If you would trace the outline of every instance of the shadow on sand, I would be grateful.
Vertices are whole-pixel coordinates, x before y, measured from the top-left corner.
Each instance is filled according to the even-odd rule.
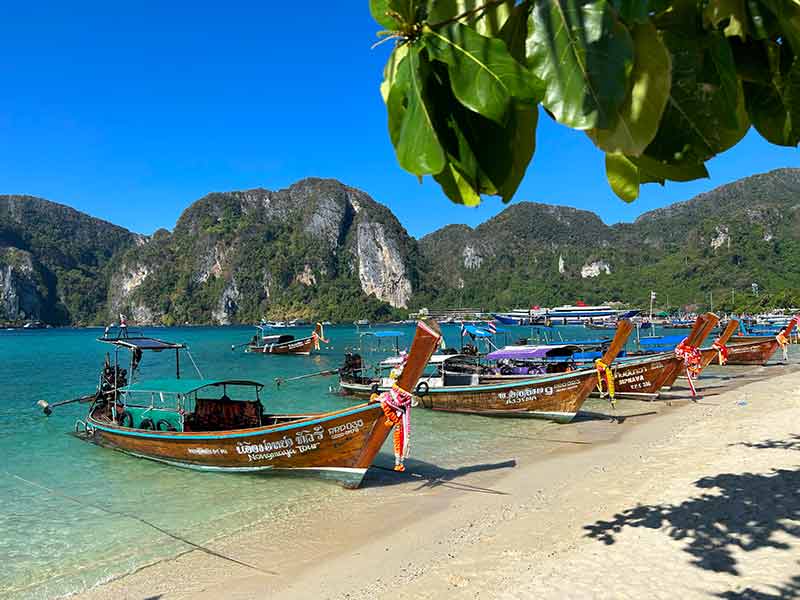
[[[391,465],[376,461],[368,471],[362,483],[362,488],[391,486],[416,481],[421,483],[415,490],[442,486],[465,491],[501,495],[508,494],[499,490],[477,486],[458,481],[458,479],[474,473],[507,469],[515,467],[517,463],[513,459],[496,463],[470,465],[451,469],[446,469],[424,461],[407,459],[405,463],[406,469],[403,473],[394,471]]]
[[[616,514],[610,521],[601,521],[585,526],[588,536],[609,545],[614,544],[618,535],[626,528],[646,528],[665,531],[672,539],[685,542],[684,551],[691,555],[693,564],[702,569],[738,575],[735,551],[751,552],[764,548],[791,550],[791,546],[784,541],[787,535],[800,539],[800,470],[779,469],[768,474],[722,474],[702,478],[694,484],[705,492],[677,504],[640,505]],[[755,448],[795,448],[800,442],[800,436],[793,436],[791,440],[766,442],[749,446]],[[755,596],[722,596],[726,598],[762,598]],[[798,581],[793,581],[788,589],[796,590]]]
[[[729,591],[717,595],[717,597],[727,600],[787,600],[800,598],[800,575],[793,577],[785,583],[780,585],[772,585],[768,586],[775,593],[758,591],[752,588],[746,588],[740,591]]]
[[[611,421],[620,424],[624,423],[627,419],[634,419],[639,417],[643,417],[657,415],[659,411],[649,411],[632,414],[624,414],[604,413],[580,410],[570,423],[574,423],[590,421],[596,421],[600,420]]]

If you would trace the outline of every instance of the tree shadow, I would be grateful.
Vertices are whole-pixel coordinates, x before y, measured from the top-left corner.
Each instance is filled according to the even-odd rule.
[[[448,469],[423,461],[408,458],[405,463],[406,469],[403,473],[395,471],[392,466],[381,464],[376,461],[367,472],[361,486],[362,488],[387,486],[405,484],[411,481],[419,481],[420,485],[416,487],[415,491],[443,486],[464,491],[501,495],[507,495],[507,492],[465,483],[456,480],[462,477],[474,473],[512,468],[516,466],[516,460],[513,459],[496,463],[479,464],[460,467],[455,469]]]
[[[785,583],[777,586],[770,585],[769,587],[775,591],[775,593],[763,592],[758,591],[752,588],[746,588],[740,591],[730,591],[718,594],[717,597],[729,600],[788,600],[800,597],[800,574],[793,577]]]
[[[640,505],[617,514],[609,521],[600,521],[584,527],[588,536],[609,545],[614,544],[618,535],[626,528],[645,528],[665,531],[672,539],[686,542],[685,551],[693,557],[692,563],[702,569],[739,575],[734,550],[750,552],[763,548],[790,550],[789,545],[776,539],[780,535],[800,536],[800,471],[780,469],[767,474],[722,474],[703,478],[695,482],[696,487],[709,491],[678,504]]]
[[[793,434],[788,440],[766,440],[759,442],[741,442],[734,444],[730,444],[730,446],[742,446],[755,449],[769,449],[792,450],[800,450],[800,434]]]

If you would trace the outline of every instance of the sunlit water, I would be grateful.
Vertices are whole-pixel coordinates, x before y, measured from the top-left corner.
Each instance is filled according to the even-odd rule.
[[[184,552],[189,548],[177,536],[202,544],[265,521],[277,521],[312,512],[320,503],[358,493],[315,479],[271,475],[217,474],[191,471],[142,460],[88,444],[68,434],[86,411],[86,405],[59,406],[48,419],[34,405],[39,398],[53,402],[92,392],[108,346],[95,340],[103,332],[94,328],[26,331],[0,331],[0,533],[0,598],[47,598],[76,592],[158,560]],[[232,345],[247,341],[253,329],[241,327],[146,329],[145,334],[187,344],[204,377],[253,379],[266,383],[265,402],[271,412],[325,411],[339,409],[354,401],[330,393],[336,377],[314,377],[275,388],[274,379],[339,367],[345,349],[359,346],[357,331],[351,327],[329,327],[326,334],[331,344],[312,357],[258,355],[231,350]],[[415,464],[447,469],[508,458],[521,443],[531,445],[551,424],[532,420],[498,419],[436,413],[420,409],[413,412],[412,451]],[[140,378],[172,375],[172,355],[145,353]],[[609,333],[567,326],[560,329],[565,339],[606,337]],[[447,345],[459,345],[459,326],[445,326]],[[391,326],[405,333],[400,346],[410,345],[413,327]],[[531,332],[527,327],[512,328],[508,343]],[[389,444],[375,463],[388,466],[392,463]],[[383,352],[364,352],[368,359],[385,356],[390,344],[385,339]],[[587,409],[603,409],[602,401],[591,401]],[[142,518],[172,535],[162,533],[135,518]],[[298,329],[294,335],[306,335],[305,329]],[[185,359],[182,368],[192,370]]]

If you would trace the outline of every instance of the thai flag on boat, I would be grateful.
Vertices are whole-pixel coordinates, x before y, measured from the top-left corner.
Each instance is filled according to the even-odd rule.
[[[495,325],[493,321],[488,321],[487,324],[487,330],[494,335],[494,334],[498,333]]]
[[[463,321],[461,321],[460,326],[460,333],[461,337],[464,337],[466,334],[466,329]]]

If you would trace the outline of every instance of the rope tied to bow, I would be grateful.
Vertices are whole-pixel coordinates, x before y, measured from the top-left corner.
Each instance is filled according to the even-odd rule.
[[[717,356],[719,365],[721,366],[726,364],[728,360],[728,356],[729,352],[727,346],[719,342],[719,338],[712,344],[712,348],[717,351]]]
[[[615,400],[615,389],[613,373],[609,365],[605,363],[600,359],[595,359],[595,366],[597,373],[598,382],[597,386],[600,393],[603,394],[603,377],[604,375],[609,396],[612,407],[616,407]]]
[[[394,471],[405,471],[404,460],[408,455],[410,443],[410,415],[412,403],[412,394],[394,384],[391,389],[381,394],[374,393],[369,399],[373,402],[379,402],[386,418],[386,426],[394,426],[393,436],[395,460]]]
[[[688,338],[684,338],[676,347],[674,352],[677,357],[683,359],[692,397],[697,395],[694,380],[698,377],[702,370],[702,355],[698,347],[692,346],[688,344]]]

